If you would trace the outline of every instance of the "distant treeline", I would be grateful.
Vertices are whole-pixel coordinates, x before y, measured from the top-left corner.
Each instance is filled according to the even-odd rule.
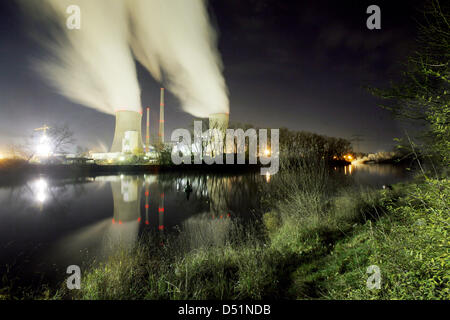
[[[304,131],[295,131],[280,127],[279,136],[280,157],[287,160],[292,158],[317,156],[322,159],[335,161],[344,160],[344,155],[349,154],[353,154],[352,145],[350,141],[342,138],[331,137],[310,132]],[[260,129],[250,124],[236,123],[230,123],[229,128],[234,129],[240,128],[245,131],[251,128]]]
[[[304,131],[292,131],[285,128],[280,128],[280,156],[294,157],[297,156],[307,156],[312,154],[321,156],[326,160],[343,160],[343,156],[352,152],[352,147],[351,142],[345,139],[326,136]]]
[[[343,155],[353,153],[352,144],[350,141],[342,138],[329,137],[327,136],[305,131],[295,131],[284,128],[280,128],[280,156],[304,156],[313,154],[317,154],[326,159],[343,160]],[[247,124],[234,122],[229,125],[230,129],[242,128],[244,131],[251,128],[260,129],[250,124]]]

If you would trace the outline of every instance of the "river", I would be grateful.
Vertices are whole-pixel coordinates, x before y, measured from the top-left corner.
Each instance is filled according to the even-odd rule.
[[[270,183],[271,177],[254,174],[233,175],[207,174],[200,175],[173,173],[171,174],[123,175],[92,177],[82,177],[74,179],[58,179],[47,176],[33,176],[21,184],[7,185],[0,188],[0,272],[4,279],[26,285],[37,285],[44,279],[49,282],[60,281],[66,277],[66,268],[70,265],[83,266],[86,261],[103,261],[118,247],[132,247],[142,233],[149,232],[157,233],[163,238],[164,234],[179,228],[195,233],[195,220],[208,220],[212,232],[231,219],[247,220],[260,211],[258,185]],[[391,184],[409,179],[411,173],[402,167],[390,165],[351,165],[346,167],[335,167],[336,174],[359,186],[379,188],[384,184]]]

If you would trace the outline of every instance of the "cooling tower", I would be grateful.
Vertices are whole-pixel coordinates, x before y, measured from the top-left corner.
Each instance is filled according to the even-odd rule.
[[[124,110],[126,111],[116,111],[116,120],[115,133],[113,143],[111,149],[111,153],[120,152],[142,152],[143,148],[141,126],[142,114],[138,112]]]
[[[227,113],[214,113],[216,114],[211,114],[209,117],[209,129],[215,129],[219,130],[222,134],[222,138],[224,149],[224,150],[221,151],[226,151],[225,148],[226,142],[226,131],[228,127],[229,119],[229,114]],[[215,147],[216,137],[212,135],[210,142],[209,151],[213,155],[214,155],[218,152],[215,151],[219,151],[221,150],[215,150],[216,146]]]
[[[226,129],[228,128],[229,118],[229,114],[227,113],[214,113],[216,114],[211,114],[209,117],[209,128],[212,129],[219,129],[225,136]]]

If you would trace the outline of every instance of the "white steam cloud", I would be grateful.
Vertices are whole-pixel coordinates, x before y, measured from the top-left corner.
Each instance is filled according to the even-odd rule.
[[[38,4],[25,0],[21,0],[30,15],[46,13],[51,39],[38,39],[50,51],[50,56],[39,60],[38,69],[43,75],[59,92],[75,102],[111,115],[117,110],[125,110],[141,111],[140,91],[133,54],[159,82],[165,82],[169,90],[177,96],[186,112],[198,117],[206,117],[212,113],[229,112],[229,104],[226,85],[222,73],[222,65],[220,56],[216,48],[216,34],[211,27],[206,7],[206,0],[44,0]],[[66,11],[70,5],[78,5],[81,10],[81,30],[71,30],[66,27],[66,21],[69,15]]]
[[[226,86],[222,73],[222,62],[216,46],[216,35],[210,24],[205,0],[128,0],[132,19],[133,33],[131,39],[133,51],[137,58],[151,73],[158,80],[162,80],[162,71],[168,83],[169,90],[179,98],[185,111],[195,116],[206,117],[212,113],[229,113],[229,104]]]
[[[127,16],[126,5],[125,1],[95,0],[44,0],[38,9],[45,10],[50,21],[49,26],[57,30],[51,30],[53,36],[49,41],[43,40],[45,46],[49,49],[51,56],[40,60],[37,65],[42,74],[61,93],[75,102],[98,110],[105,113],[114,114],[115,110],[124,109],[136,111],[141,111],[140,91],[137,79],[135,62],[128,44],[129,28],[129,21]],[[69,16],[66,12],[67,8],[74,3],[81,8],[81,30],[71,30],[66,27],[66,21]],[[36,10],[37,4],[28,8]]]

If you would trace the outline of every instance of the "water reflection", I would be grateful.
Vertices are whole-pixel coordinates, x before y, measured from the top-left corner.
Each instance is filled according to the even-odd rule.
[[[35,197],[36,201],[41,204],[44,203],[48,196],[48,184],[46,180],[42,178],[40,178],[40,179],[34,182],[33,187],[34,185]]]
[[[39,268],[46,270],[61,266],[60,270],[72,264],[81,265],[90,258],[101,261],[120,248],[131,248],[137,243],[140,234],[149,232],[157,234],[161,239],[178,228],[184,230],[182,240],[188,248],[223,244],[229,235],[233,220],[241,222],[261,211],[258,190],[261,184],[269,183],[272,177],[256,174],[232,175],[206,174],[202,175],[172,173],[166,174],[105,176],[70,179],[53,179],[49,177],[35,177],[23,184],[0,188],[0,268],[15,261],[22,266],[29,264],[29,274],[35,274]],[[334,168],[333,173],[360,184],[378,186],[394,183],[406,178],[405,171],[393,166],[352,166]]]
[[[144,178],[137,176],[125,176],[121,175],[119,179],[116,177],[110,177],[110,182],[113,198],[114,208],[112,222],[108,231],[105,235],[103,252],[116,247],[128,249],[132,248],[138,237],[140,210],[140,199]]]
[[[408,179],[411,177],[412,172],[408,171],[404,166],[385,164],[374,165],[368,164],[351,164],[342,168],[340,167],[334,167],[334,171],[339,172],[337,173],[343,172],[345,176],[351,176],[352,182],[358,185],[364,185],[379,188],[384,184],[391,184]]]

